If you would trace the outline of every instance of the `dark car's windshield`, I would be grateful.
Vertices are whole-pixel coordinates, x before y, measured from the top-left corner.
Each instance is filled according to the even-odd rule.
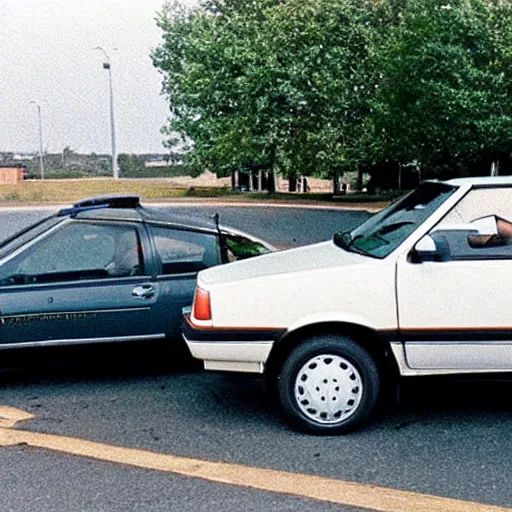
[[[417,189],[405,196],[397,202],[378,213],[356,228],[351,231],[336,233],[334,237],[334,242],[344,249],[378,258],[382,258],[388,255],[397,247],[445,201],[457,188],[443,183],[425,182]]]

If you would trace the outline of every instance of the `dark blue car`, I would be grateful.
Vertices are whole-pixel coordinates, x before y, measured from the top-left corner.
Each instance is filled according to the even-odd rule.
[[[197,272],[208,267],[268,252],[274,248],[264,242],[241,232],[220,226],[217,219],[213,220],[178,216],[162,209],[142,207],[137,196],[86,199],[43,220],[0,244],[0,349],[153,340],[180,337],[181,309],[192,303]]]

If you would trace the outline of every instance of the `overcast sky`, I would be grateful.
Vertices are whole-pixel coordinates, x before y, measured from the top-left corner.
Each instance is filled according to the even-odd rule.
[[[0,151],[35,152],[39,150],[39,135],[37,107],[29,101],[41,102],[42,109],[44,151],[59,152],[66,146],[81,153],[111,153],[108,72],[101,67],[104,58],[102,53],[91,49],[101,45],[110,55],[113,81],[117,152],[133,153],[164,152],[160,128],[166,124],[168,113],[165,98],[161,94],[162,77],[152,64],[150,51],[161,43],[161,32],[154,19],[165,0],[0,0]]]

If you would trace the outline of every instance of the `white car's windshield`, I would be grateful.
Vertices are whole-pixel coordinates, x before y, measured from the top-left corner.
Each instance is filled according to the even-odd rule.
[[[378,258],[382,258],[388,255],[397,247],[445,201],[457,188],[443,183],[431,182],[425,182],[412,192],[372,217],[352,231],[342,232],[334,234],[334,242],[344,249]]]

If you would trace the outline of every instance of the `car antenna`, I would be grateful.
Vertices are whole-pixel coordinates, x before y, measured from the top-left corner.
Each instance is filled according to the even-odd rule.
[[[219,242],[221,246],[221,251],[226,254],[227,254],[227,243],[226,238],[222,233],[220,228],[219,217],[219,213],[215,213],[213,216],[213,219],[215,223],[218,233],[219,238]]]
[[[213,215],[213,219],[215,223],[216,227],[217,230],[220,236],[222,235],[220,228],[219,219],[219,215],[220,214],[216,213]]]

